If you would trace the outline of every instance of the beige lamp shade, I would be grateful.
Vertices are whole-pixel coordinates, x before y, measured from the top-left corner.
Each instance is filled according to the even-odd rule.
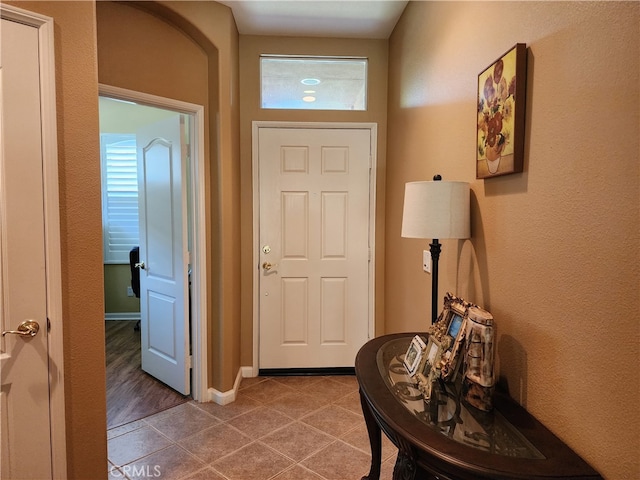
[[[446,181],[438,181],[406,182],[405,191],[402,228],[402,237],[411,238],[436,239],[464,239],[470,237],[470,193],[469,184],[464,182]]]

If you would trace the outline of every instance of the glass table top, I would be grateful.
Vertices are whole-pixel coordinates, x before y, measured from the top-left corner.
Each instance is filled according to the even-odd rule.
[[[382,377],[395,398],[422,423],[457,442],[491,453],[505,456],[534,459],[542,459],[546,458],[498,411],[485,412],[465,404],[460,398],[460,383],[436,383],[431,394],[432,399],[426,402],[415,381],[409,376],[403,364],[404,357],[412,337],[404,337],[392,340],[384,344],[377,352],[377,364]]]

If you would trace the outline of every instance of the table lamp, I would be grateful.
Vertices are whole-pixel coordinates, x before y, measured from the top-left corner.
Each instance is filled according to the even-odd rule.
[[[435,175],[433,181],[427,181],[409,182],[405,184],[405,191],[402,230],[401,237],[412,238],[432,239],[430,246],[430,251],[433,262],[432,283],[432,324],[437,320],[438,278],[438,264],[441,247],[438,239],[465,239],[470,237],[470,191],[468,182],[442,181],[440,175]]]

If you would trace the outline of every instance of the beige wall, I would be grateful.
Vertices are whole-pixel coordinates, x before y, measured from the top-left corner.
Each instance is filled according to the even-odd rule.
[[[70,2],[8,1],[24,9],[50,16],[54,18],[60,193],[64,336],[66,419],[68,478],[93,480],[106,477],[107,468],[103,282],[99,147],[98,102],[98,60],[95,2]],[[237,244],[240,230],[237,198],[239,194],[239,149],[237,85],[238,79],[238,36],[229,8],[210,2],[171,2],[160,4],[142,2],[146,8],[156,9],[197,40],[207,55],[208,94],[207,105],[220,121],[220,125],[207,130],[208,138],[222,156],[219,164],[213,163],[208,173],[214,186],[221,178],[225,183],[219,190],[207,192],[207,204],[211,206],[211,225],[207,225],[208,236],[212,239],[210,262],[218,267],[210,280],[210,290],[213,344],[218,342],[211,370],[210,384],[222,391],[231,388],[239,366],[239,252],[231,246]],[[104,79],[114,84],[158,95],[171,96],[160,77],[144,77],[146,82],[122,76],[117,58],[105,57],[113,76]],[[178,99],[199,103],[190,94],[198,91],[194,88]],[[202,82],[202,77],[182,78],[184,82]],[[165,32],[178,42],[183,44],[183,40]],[[226,229],[222,233],[218,227],[222,221]],[[238,327],[227,328],[230,323]]]
[[[127,287],[131,287],[131,270],[129,264],[104,264],[104,303],[105,313],[125,313],[140,312],[140,299],[134,296],[128,297]]]
[[[640,280],[635,269],[639,251],[638,105],[639,63],[638,3],[477,3],[411,2],[390,41],[389,120],[386,191],[379,191],[378,214],[387,196],[385,331],[424,329],[429,310],[429,277],[420,272],[420,255],[427,242],[399,238],[404,181],[430,178],[437,171],[447,179],[470,181],[473,189],[472,241],[444,241],[440,292],[451,290],[490,309],[498,322],[498,358],[502,375],[516,398],[609,479],[626,478],[638,471],[638,287]],[[98,86],[95,6],[93,2],[20,2],[20,7],[54,17],[55,25],[63,290],[68,467],[70,480],[106,477],[106,425],[103,303],[98,126]],[[230,389],[240,364],[240,286],[244,286],[251,249],[239,236],[250,228],[247,149],[251,141],[246,132],[254,114],[243,109],[242,158],[239,151],[239,40],[228,8],[209,2],[144,3],[166,15],[201,46],[207,55],[208,107],[221,121],[207,131],[211,150],[220,152],[219,164],[212,163],[208,178],[221,188],[207,192],[211,223],[206,228],[212,242],[209,263],[216,266],[210,285],[212,328],[212,385],[223,391]],[[530,45],[525,173],[484,181],[474,180],[476,74],[517,41]],[[242,361],[246,362],[247,319],[243,308]],[[332,42],[307,39],[312,54]],[[268,120],[302,120],[284,111]],[[143,91],[160,95],[155,78]],[[358,118],[352,121],[378,121],[382,137],[387,121]],[[301,44],[287,41],[290,50]]]
[[[209,243],[207,247],[209,276],[207,293],[209,328],[209,386],[224,391],[231,389],[240,366],[239,287],[239,188],[237,109],[237,31],[229,8],[213,2],[188,2],[132,2],[128,3],[98,2],[98,44],[99,78],[101,83],[175,99],[205,106],[205,199],[208,221],[205,230]]]
[[[100,188],[97,63],[95,37],[95,7],[93,2],[11,2],[22,8],[54,18],[60,201],[63,309],[64,327],[64,361],[68,479],[86,479],[105,478],[107,469],[106,425],[103,286],[102,282]]]
[[[639,228],[639,121],[640,4],[612,2],[410,2],[390,39],[387,183],[387,271],[386,284],[387,332],[426,329],[430,308],[430,276],[421,272],[421,253],[429,242],[400,238],[404,183],[443,174],[444,179],[470,182],[472,191],[472,237],[470,241],[443,240],[440,298],[449,290],[492,311],[497,323],[497,355],[502,383],[508,386],[510,394],[610,480],[640,476],[639,339],[638,321],[640,279],[637,266],[640,251]],[[476,75],[517,42],[528,45],[525,158],[525,172],[484,181],[475,179]]]
[[[210,384],[219,391],[227,391],[232,388],[240,367],[240,172],[239,149],[239,59],[238,35],[231,9],[215,2],[189,1],[164,2],[156,8],[151,2],[139,2],[146,7],[151,7],[158,13],[166,16],[193,38],[206,50],[209,58],[209,109],[212,114],[212,124],[209,130],[211,152],[217,152],[217,161],[210,164],[211,191],[207,192],[206,203],[211,206],[210,215],[211,222],[206,226],[207,236],[212,242],[209,263],[210,278],[209,309],[211,313],[209,350],[212,357],[210,373]]]
[[[97,2],[98,62],[98,78],[101,83],[192,103],[205,105],[208,100],[207,56],[203,50],[189,37],[169,23],[140,9],[125,3],[108,2]]]
[[[241,205],[242,225],[241,249],[242,265],[242,365],[253,365],[252,345],[253,339],[253,236],[252,143],[252,121],[266,121],[331,122],[359,122],[378,123],[378,133],[376,231],[376,331],[382,334],[384,326],[384,213],[386,154],[386,142],[387,60],[387,40],[369,40],[257,36],[241,35],[240,40],[240,84],[241,140],[240,144],[242,201]],[[260,77],[259,58],[261,54],[307,55],[330,56],[361,56],[369,59],[368,107],[366,111],[315,111],[293,110],[264,110],[260,108]]]

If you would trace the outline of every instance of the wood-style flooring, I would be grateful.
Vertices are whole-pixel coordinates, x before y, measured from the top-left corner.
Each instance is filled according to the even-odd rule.
[[[106,321],[105,331],[106,335],[106,366],[107,388],[107,417],[108,429],[138,420],[188,401],[189,397],[184,396],[142,371],[141,364],[140,331],[134,331],[135,321]]]

